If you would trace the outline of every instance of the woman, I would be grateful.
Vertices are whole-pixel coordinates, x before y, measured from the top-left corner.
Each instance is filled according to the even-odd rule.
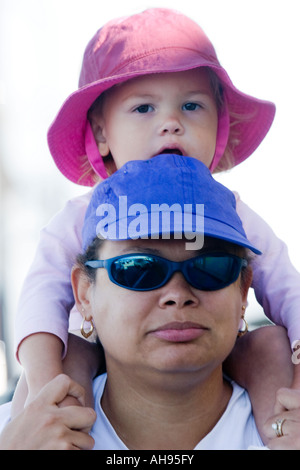
[[[80,387],[62,376],[56,378],[22,414],[8,425],[0,440],[1,448],[13,448],[20,440],[20,433],[30,425],[36,432],[26,439],[26,445],[35,448],[46,447],[49,436],[59,436],[42,418],[46,415],[63,435],[59,442],[68,442],[68,448],[88,448],[103,449],[241,449],[263,445],[252,414],[250,400],[245,390],[223,376],[222,364],[234,346],[237,337],[248,329],[244,317],[251,278],[248,252],[259,253],[248,241],[235,210],[235,199],[232,193],[215,181],[205,166],[197,160],[185,157],[162,155],[148,161],[130,162],[110,178],[96,188],[87,212],[83,233],[83,253],[72,271],[72,283],[77,306],[83,317],[82,334],[87,337],[96,328],[105,353],[107,373],[99,376],[94,383],[96,419],[90,437],[82,428],[92,426],[95,416],[91,410],[78,407],[60,409],[56,406],[68,393],[82,400]],[[284,397],[288,407],[298,410],[281,413],[281,420],[268,424],[269,437],[280,436],[277,446],[291,445],[291,437],[281,437],[299,433],[299,396],[290,391]]]

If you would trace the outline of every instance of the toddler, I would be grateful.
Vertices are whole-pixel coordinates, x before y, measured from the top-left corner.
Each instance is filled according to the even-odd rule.
[[[213,172],[227,170],[239,164],[253,153],[268,132],[274,118],[275,108],[272,103],[256,99],[238,91],[220,64],[212,44],[198,25],[185,16],[172,10],[158,8],[110,22],[98,31],[86,48],[78,89],[66,100],[49,130],[48,142],[51,153],[60,171],[73,182],[92,187],[130,160],[151,158],[163,152],[193,157],[201,161]],[[69,313],[74,303],[70,279],[70,271],[76,255],[81,250],[81,231],[86,209],[92,194],[92,189],[87,194],[69,201],[64,209],[43,229],[35,258],[22,290],[16,322],[16,354],[25,370],[30,397],[35,396],[42,386],[62,371],[62,359],[66,355],[68,339]],[[276,237],[269,226],[236,195],[237,211],[242,220],[248,239],[264,254],[253,261],[255,294],[266,314],[274,323],[286,327],[291,345],[300,338],[300,323],[297,316],[300,303],[299,275],[290,262],[285,244]],[[253,348],[252,333],[244,343],[242,338],[237,348],[247,345],[248,356],[237,354],[233,361],[241,382],[247,382],[255,413],[265,414],[262,404],[273,402],[261,396],[287,383],[292,373],[291,353],[280,330],[263,328],[257,346]],[[272,340],[280,352],[288,350],[288,354],[276,356],[276,367],[273,374],[274,359],[257,364],[255,357],[268,347],[268,337]],[[263,383],[250,382],[252,368],[258,368],[264,379]],[[77,375],[92,373],[88,365],[77,370]],[[294,384],[300,381],[300,375],[295,366]],[[73,328],[77,321],[76,310],[71,315]],[[88,336],[87,326],[83,324],[81,328],[83,335]]]

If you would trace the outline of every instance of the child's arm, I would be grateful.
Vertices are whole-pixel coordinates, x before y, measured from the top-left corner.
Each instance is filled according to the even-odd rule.
[[[77,254],[81,252],[81,233],[86,209],[91,193],[78,197],[69,202],[50,222],[41,232],[36,254],[23,286],[17,309],[15,325],[16,349],[17,358],[19,359],[19,347],[28,336],[38,333],[48,333],[60,338],[63,344],[63,355],[65,354],[68,337],[68,327],[69,313],[74,303],[72,288],[70,280],[70,273]]]
[[[291,263],[285,243],[276,236],[268,224],[245,204],[240,199],[236,193],[237,205],[237,211],[242,221],[248,240],[261,250],[263,254],[255,258],[252,263],[253,277],[253,286],[258,302],[262,305],[265,314],[269,317],[272,322],[286,328],[292,349],[292,344],[296,341],[300,340],[300,324],[299,320],[300,304],[300,274]]]
[[[20,361],[24,368],[28,392],[27,396],[16,395],[13,404],[13,417],[20,412],[24,405],[24,399],[28,402],[32,401],[38,394],[45,384],[49,382],[55,377],[63,372],[62,361],[62,355],[63,345],[60,339],[52,334],[42,333],[31,335],[23,341],[19,349],[19,355]]]
[[[284,387],[290,388],[293,380],[293,365],[291,359],[291,351],[285,328],[274,326],[268,326],[260,328],[249,333],[242,337],[237,339],[235,347],[225,364],[225,372],[248,391],[252,404],[254,417],[260,434],[265,444],[268,444],[268,439],[265,433],[264,423],[274,414],[274,406],[278,389]]]
[[[249,392],[260,431],[263,433],[262,426],[265,419],[273,414],[274,397],[278,389],[282,387],[300,388],[300,367],[296,367],[292,361],[292,344],[300,338],[300,324],[299,320],[300,300],[300,275],[291,263],[286,245],[277,237],[265,221],[240,200],[239,196],[236,194],[238,212],[249,240],[262,251],[262,255],[256,257],[252,263],[253,275],[253,286],[257,300],[263,306],[265,314],[277,325],[284,327],[284,332],[279,333],[280,328],[271,330],[263,329],[237,341],[237,346],[231,358],[231,365],[235,380],[243,385]]]
[[[81,231],[86,208],[92,192],[76,198],[69,202],[61,212],[56,215],[42,231],[35,258],[23,286],[16,318],[16,329],[17,357],[25,369],[29,387],[29,393],[33,395],[38,391],[41,386],[62,371],[62,361],[67,349],[68,334],[69,312],[74,303],[70,277],[71,268],[75,260],[76,255],[81,251]],[[22,403],[15,403],[17,410]]]

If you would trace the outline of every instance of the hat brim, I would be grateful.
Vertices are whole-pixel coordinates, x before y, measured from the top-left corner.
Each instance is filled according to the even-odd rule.
[[[250,243],[248,239],[239,232],[233,227],[219,220],[197,214],[190,214],[184,219],[180,217],[169,217],[169,212],[167,221],[162,219],[161,212],[153,213],[141,213],[137,216],[128,216],[121,219],[117,219],[110,224],[104,226],[97,224],[97,231],[91,235],[86,247],[91,243],[96,236],[102,239],[106,239],[114,241],[118,240],[141,239],[158,239],[156,238],[170,239],[172,234],[177,234],[176,238],[180,240],[184,236],[189,242],[190,249],[193,249],[193,242],[196,250],[201,249],[204,245],[199,243],[204,241],[204,237],[210,237],[219,239],[248,249],[258,255],[263,254],[259,250]]]
[[[95,182],[93,172],[87,175],[83,174],[83,164],[88,162],[85,149],[85,133],[88,111],[93,102],[105,91],[115,85],[140,76],[156,73],[168,73],[184,71],[199,67],[208,67],[214,70],[223,85],[224,91],[230,115],[239,115],[239,123],[235,125],[239,136],[239,142],[233,151],[234,165],[238,165],[254,152],[266,135],[273,121],[275,113],[275,107],[273,103],[257,99],[243,93],[236,89],[224,69],[207,59],[201,57],[197,51],[184,52],[179,48],[160,50],[160,61],[153,65],[149,57],[144,57],[134,61],[134,70],[126,73],[120,73],[110,77],[104,78],[83,87],[76,91],[66,100],[48,131],[48,143],[50,151],[59,170],[72,182],[85,186],[93,186]]]

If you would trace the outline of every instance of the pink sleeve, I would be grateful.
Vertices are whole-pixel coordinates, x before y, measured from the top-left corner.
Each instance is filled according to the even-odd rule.
[[[291,343],[300,339],[300,273],[295,269],[290,260],[287,247],[284,242],[277,237],[265,221],[240,200],[239,196],[235,193],[237,201],[237,211],[242,221],[246,233],[249,240],[255,246],[264,254],[256,257],[252,265],[253,269],[253,286],[257,300],[262,306],[267,317],[276,324],[283,326],[287,329],[289,338]]]
[[[70,271],[76,257],[81,251],[81,231],[86,210],[91,194],[91,190],[88,194],[70,200],[66,205],[49,223],[41,232],[37,250],[31,267],[23,285],[17,309],[15,333],[16,353],[18,359],[18,349],[23,339],[32,334],[42,332],[52,333],[60,338],[64,344],[64,353],[65,355],[67,342],[69,313],[74,303],[73,295],[70,280]]]

